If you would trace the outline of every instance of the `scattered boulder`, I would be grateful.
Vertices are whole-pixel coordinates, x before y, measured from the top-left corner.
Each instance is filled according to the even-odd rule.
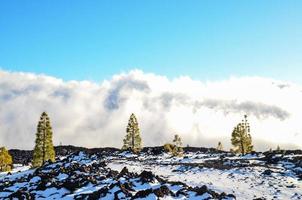
[[[125,176],[129,176],[130,174],[127,168],[128,167],[124,167],[118,175],[117,178],[119,178]]]
[[[142,198],[146,198],[148,196],[152,193],[153,193],[152,189],[146,189],[148,190],[143,190],[139,191],[134,195],[132,199]]]
[[[81,187],[82,186],[87,184],[87,182],[84,183],[83,180],[79,180],[81,181],[77,180],[69,179],[67,180],[62,183],[62,187],[66,188],[67,189],[72,192]]]
[[[203,195],[203,194],[208,192],[209,191],[207,187],[208,186],[203,185],[202,187],[196,187],[191,190],[197,193],[195,194],[197,195]]]
[[[57,160],[54,164],[50,162],[36,169],[30,174],[21,176],[17,179],[8,181],[0,180],[0,190],[8,192],[7,199],[37,199],[60,194],[59,190],[63,189],[62,198],[67,194],[75,194],[74,199],[118,199],[142,199],[146,198],[150,195],[159,199],[169,197],[189,198],[193,195],[200,196],[207,192],[212,199],[222,199],[229,195],[224,193],[218,193],[203,186],[192,188],[182,182],[175,182],[169,181],[152,173],[151,171],[143,171],[139,174],[130,172],[126,166],[119,172],[109,168],[103,159],[103,153],[91,155],[78,151],[61,160]],[[8,189],[16,184],[25,182],[30,182],[15,192]],[[89,185],[89,187],[96,189],[94,191],[88,192],[84,190],[77,190]],[[40,194],[44,191],[47,191],[47,194]],[[220,166],[223,163],[218,161]],[[39,194],[35,193],[39,190]]]
[[[153,193],[158,197],[162,198],[168,195],[175,196],[173,192],[171,192],[171,190],[165,185],[164,185],[159,188],[154,190]]]
[[[144,170],[139,176],[141,181],[144,183],[149,182],[153,182],[155,178],[154,174],[150,171],[146,171]]]
[[[272,173],[273,172],[269,169],[268,169],[264,171],[263,170],[262,174],[268,176],[270,176]]]

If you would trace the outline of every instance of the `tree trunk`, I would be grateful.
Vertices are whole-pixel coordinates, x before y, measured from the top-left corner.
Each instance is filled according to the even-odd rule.
[[[132,150],[134,150],[134,144],[135,143],[134,139],[135,141],[134,134],[133,132],[131,136],[132,140]]]
[[[46,135],[45,131],[46,133],[45,129],[46,131],[45,123],[46,125],[45,119],[44,117],[43,122],[43,126],[44,124],[43,131],[43,148],[42,152],[43,154],[42,159],[43,157],[42,161],[42,165],[44,165],[45,161],[45,153],[46,155],[45,148],[45,144],[46,140],[45,142],[46,138],[45,140],[46,136]]]
[[[245,148],[244,150],[243,138],[243,134],[240,134],[241,136],[240,140],[241,144],[241,153],[244,154],[245,152],[244,153]]]

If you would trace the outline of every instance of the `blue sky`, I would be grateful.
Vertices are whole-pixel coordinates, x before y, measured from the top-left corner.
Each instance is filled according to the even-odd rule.
[[[183,75],[188,75],[195,79],[206,80],[224,79],[233,76],[264,76],[301,83],[302,65],[302,1],[284,0],[262,1],[218,1],[214,0],[206,1],[148,0],[90,1],[63,0],[53,1],[0,1],[0,67],[5,70],[22,71],[48,74],[68,80],[90,80],[99,81],[109,78],[114,74],[127,71],[134,68],[167,76],[171,78]]]

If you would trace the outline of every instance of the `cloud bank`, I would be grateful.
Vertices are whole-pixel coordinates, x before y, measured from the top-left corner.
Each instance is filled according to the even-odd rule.
[[[121,147],[128,119],[132,112],[136,114],[140,125],[143,141],[145,146],[161,145],[172,140],[174,134],[180,134],[185,145],[215,147],[220,140],[226,148],[230,148],[230,135],[233,128],[242,118],[243,114],[248,114],[256,150],[266,150],[271,147],[275,148],[277,144],[285,148],[302,148],[302,110],[301,106],[302,94],[301,86],[268,78],[252,77],[231,78],[227,80],[219,81],[204,82],[186,77],[180,77],[171,80],[163,76],[147,73],[138,70],[134,70],[127,73],[119,74],[99,84],[88,81],[65,81],[49,76],[27,73],[0,71],[0,144],[13,148],[33,149],[37,121],[41,113],[47,111],[51,119],[54,132],[54,143],[57,145],[61,143],[90,147],[112,146]]]

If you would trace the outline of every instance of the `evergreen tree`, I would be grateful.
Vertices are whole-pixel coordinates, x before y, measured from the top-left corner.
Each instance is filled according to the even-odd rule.
[[[176,134],[174,137],[173,142],[173,144],[169,143],[165,144],[164,147],[165,152],[170,153],[174,156],[181,156],[183,153],[182,142],[180,136]]]
[[[175,146],[175,152],[177,155],[181,155],[183,153],[182,142],[182,141],[180,137],[177,133],[174,137],[173,142]]]
[[[137,120],[134,114],[132,113],[129,120],[126,130],[126,135],[124,140],[123,141],[124,144],[123,145],[122,149],[125,150],[130,150],[136,153],[140,151],[142,148],[142,141],[140,136],[140,132]]]
[[[217,150],[222,151],[223,151],[223,147],[221,142],[219,141],[217,146]]]
[[[281,150],[280,146],[278,145],[276,149],[277,152],[280,152]]]
[[[38,167],[44,165],[45,162],[51,160],[51,161],[55,161],[55,152],[52,139],[53,131],[52,133],[52,128],[50,122],[50,120],[46,112],[43,112],[38,123],[37,128],[35,144],[35,146],[33,154],[33,167]]]
[[[10,155],[8,151],[5,147],[1,147],[0,150],[0,172],[9,171],[12,169],[12,164],[13,164],[11,155]]]
[[[181,137],[177,134],[175,135],[174,136],[173,142],[177,147],[181,147],[182,146],[182,142]]]
[[[244,120],[235,127],[232,133],[231,143],[235,148],[234,147],[234,152],[244,154],[249,153],[253,150],[252,139],[250,133],[250,126],[247,120],[247,115],[245,115],[244,118]]]

